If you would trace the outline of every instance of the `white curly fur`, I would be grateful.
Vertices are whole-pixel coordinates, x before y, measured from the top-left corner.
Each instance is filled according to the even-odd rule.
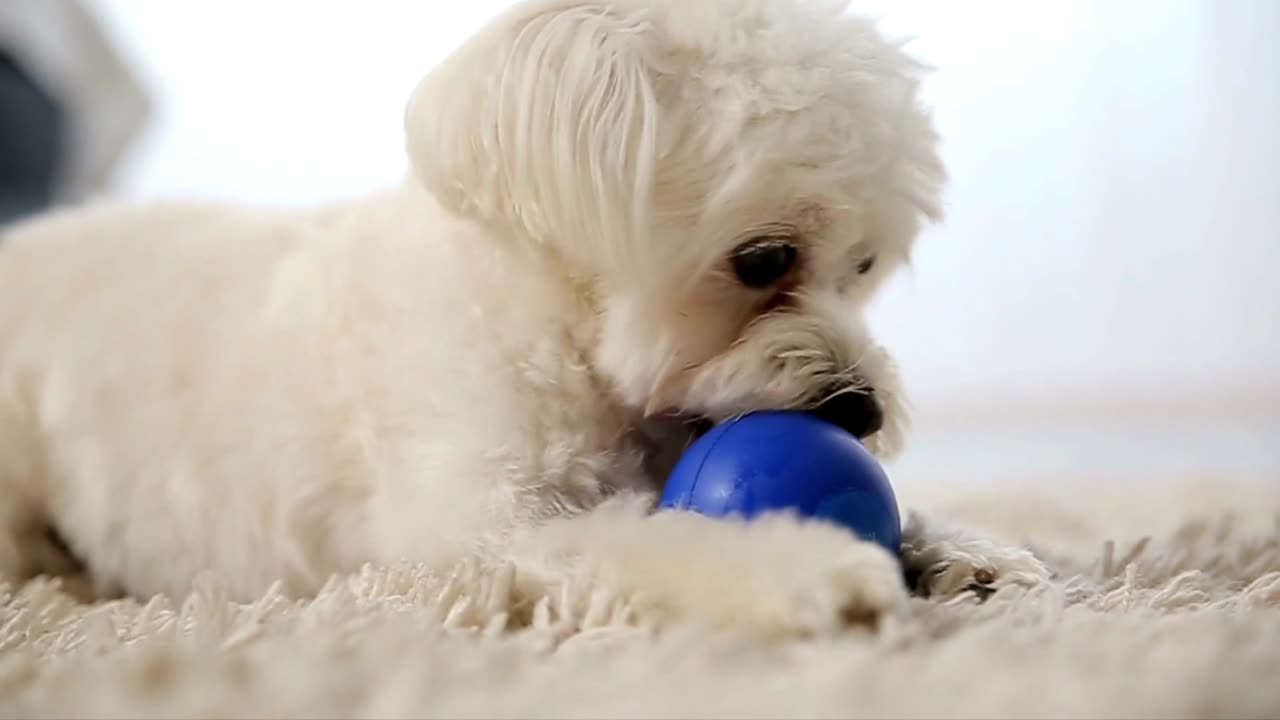
[[[860,310],[883,278],[907,260],[920,224],[937,215],[943,174],[930,123],[916,96],[921,66],[840,3],[762,0],[534,0],[497,18],[422,80],[406,111],[408,150],[416,175],[399,188],[332,207],[279,212],[171,201],[136,208],[107,203],[57,212],[10,230],[0,253],[0,575],[12,579],[73,569],[53,535],[62,537],[96,592],[184,593],[200,573],[220,574],[234,594],[248,598],[279,579],[290,593],[312,593],[333,573],[409,558],[443,569],[466,557],[513,563],[529,593],[547,592],[568,567],[591,562],[632,592],[678,615],[776,630],[820,631],[899,607],[906,593],[898,567],[884,552],[834,529],[781,518],[756,527],[649,511],[660,476],[652,461],[687,440],[687,432],[660,439],[652,416],[672,411],[718,418],[754,409],[801,405],[838,379],[875,388],[887,418],[871,445],[886,454],[900,445],[906,414],[891,360],[864,330]],[[743,240],[762,235],[789,238],[800,259],[786,286],[754,291],[735,281],[727,260]],[[976,539],[985,566],[1040,578],[1043,568],[1017,550]]]

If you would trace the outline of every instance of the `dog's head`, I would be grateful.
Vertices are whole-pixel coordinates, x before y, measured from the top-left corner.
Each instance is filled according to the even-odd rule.
[[[894,449],[900,416],[897,383],[886,355],[867,337],[861,310],[879,283],[908,258],[922,221],[936,217],[943,172],[935,151],[935,134],[916,94],[921,67],[865,20],[845,14],[843,3],[798,0],[535,0],[508,11],[456,51],[418,86],[407,113],[408,147],[418,176],[450,209],[497,228],[500,235],[548,254],[587,289],[599,323],[594,361],[627,404],[648,410],[721,418],[754,409],[816,407],[884,452]]]

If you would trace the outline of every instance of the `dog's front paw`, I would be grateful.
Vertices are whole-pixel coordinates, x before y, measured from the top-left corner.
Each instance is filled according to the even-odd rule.
[[[672,613],[710,621],[718,625],[776,635],[818,635],[835,633],[851,626],[876,627],[884,618],[905,612],[909,596],[899,561],[878,545],[860,541],[846,531],[824,523],[806,522],[785,516],[759,518],[750,523],[726,522],[673,513],[661,513],[657,521],[661,527],[654,535],[680,544],[671,551],[682,560],[649,577],[639,578],[641,591]]]
[[[525,593],[544,596],[567,582],[602,586],[624,599],[637,621],[657,625],[689,623],[775,637],[811,636],[835,633],[852,626],[874,627],[887,617],[904,614],[910,599],[898,559],[877,544],[859,541],[851,532],[828,523],[802,520],[787,514],[766,515],[748,521],[712,518],[688,511],[664,510],[650,514],[644,504],[621,498],[603,504],[590,512],[529,528],[512,537],[509,559],[514,560]]]
[[[877,545],[850,541],[845,548],[813,568],[815,572],[810,577],[797,579],[792,589],[767,620],[781,629],[792,630],[805,634],[828,634],[852,626],[876,627],[882,619],[902,615],[906,608],[908,589],[902,579],[902,567]]]
[[[1048,581],[1052,576],[1051,570],[1029,550],[986,537],[967,529],[926,518],[917,512],[910,512],[904,531],[902,557],[909,583],[917,594],[928,597],[946,597],[969,592],[984,600],[1002,587],[1012,586],[1033,587]]]

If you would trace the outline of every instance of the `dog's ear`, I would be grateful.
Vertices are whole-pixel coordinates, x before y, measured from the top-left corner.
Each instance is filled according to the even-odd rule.
[[[450,209],[483,222],[495,222],[538,243],[553,243],[571,253],[593,246],[620,248],[626,243],[618,234],[636,232],[647,219],[654,177],[656,109],[647,46],[650,37],[644,13],[620,14],[615,4],[601,0],[545,0],[527,4],[498,18],[451,55],[417,86],[406,113],[407,148],[418,178]]]

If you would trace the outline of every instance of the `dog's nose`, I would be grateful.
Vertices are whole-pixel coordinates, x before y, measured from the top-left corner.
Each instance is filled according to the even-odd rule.
[[[817,416],[844,429],[860,439],[864,439],[883,428],[884,415],[873,388],[859,388],[831,394],[812,411]]]

